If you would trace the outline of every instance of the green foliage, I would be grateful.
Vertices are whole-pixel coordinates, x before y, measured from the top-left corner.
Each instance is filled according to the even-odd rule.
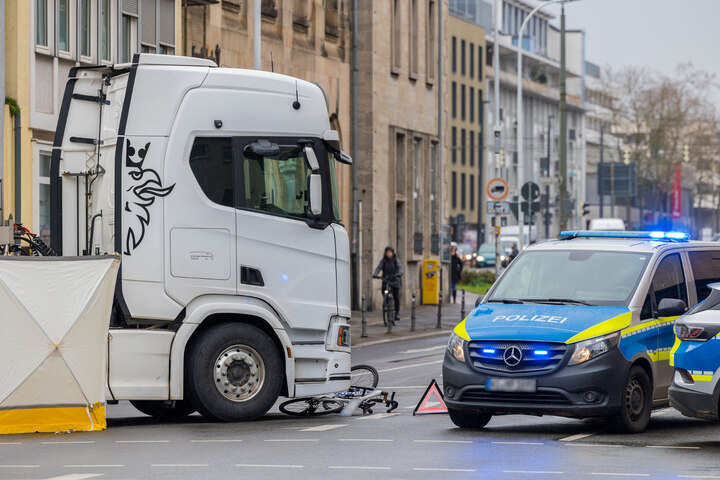
[[[10,113],[13,117],[17,116],[20,112],[20,108],[18,102],[14,99],[11,97],[7,97],[6,95],[5,100],[5,104],[9,106]]]
[[[479,271],[466,269],[462,273],[460,282],[458,285],[458,289],[463,289],[483,296],[496,279],[495,272],[484,270]]]

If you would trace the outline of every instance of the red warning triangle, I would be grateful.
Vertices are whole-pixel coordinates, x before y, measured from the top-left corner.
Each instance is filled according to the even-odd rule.
[[[424,393],[414,411],[412,415],[425,414],[432,414],[447,413],[448,410],[436,381],[433,379]]]

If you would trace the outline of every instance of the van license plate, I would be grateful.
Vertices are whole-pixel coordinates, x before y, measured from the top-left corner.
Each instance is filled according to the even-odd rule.
[[[537,383],[536,379],[523,379],[501,378],[486,378],[486,390],[489,391],[512,392],[536,392],[537,387]]]

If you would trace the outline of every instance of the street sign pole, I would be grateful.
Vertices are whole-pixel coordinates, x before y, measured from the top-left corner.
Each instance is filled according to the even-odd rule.
[[[505,199],[509,193],[509,186],[506,180],[496,177],[488,181],[486,188],[486,193],[488,198],[494,201],[499,202]],[[496,275],[500,275],[500,269],[501,265],[500,258],[500,213],[497,208],[495,211],[495,222],[494,226],[495,230],[495,271]]]

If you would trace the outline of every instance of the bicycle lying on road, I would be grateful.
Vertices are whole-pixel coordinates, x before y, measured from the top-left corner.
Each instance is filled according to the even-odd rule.
[[[374,406],[384,404],[388,414],[398,407],[398,402],[394,400],[395,392],[390,393],[377,389],[379,378],[377,370],[369,365],[356,365],[351,368],[351,385],[348,391],[315,397],[290,399],[279,406],[281,412],[289,415],[300,416],[316,416],[337,413],[346,416],[350,416],[358,408],[362,409],[363,414],[372,414]]]

